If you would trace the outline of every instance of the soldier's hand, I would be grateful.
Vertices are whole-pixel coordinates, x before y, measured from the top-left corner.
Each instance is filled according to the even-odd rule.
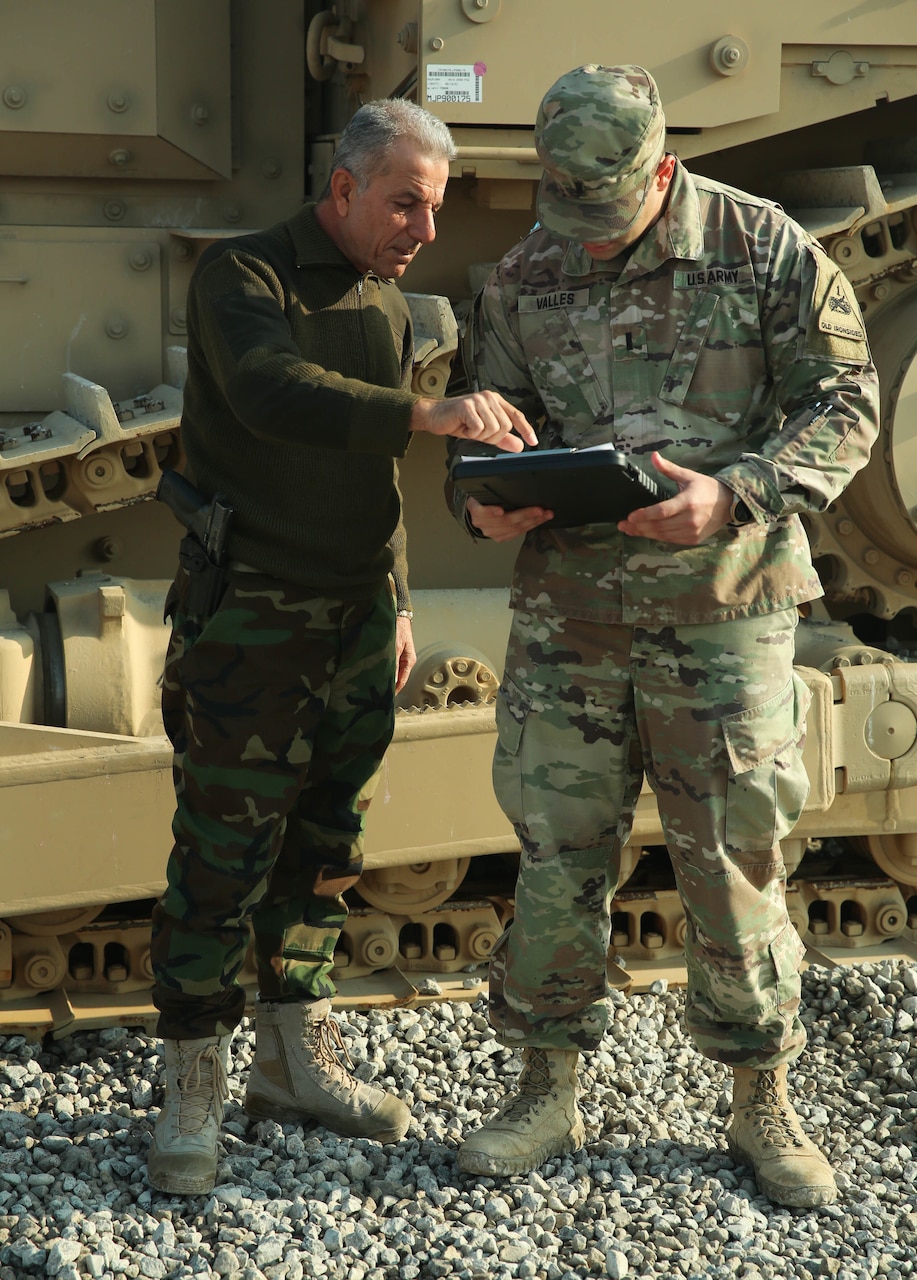
[[[466,510],[471,523],[487,538],[496,542],[504,542],[522,536],[533,528],[553,518],[553,511],[538,507],[529,507],[506,511],[502,507],[482,504],[470,496],[467,501]]]
[[[424,431],[436,435],[449,435],[491,445],[512,452],[520,452],[526,444],[534,445],[538,442],[535,431],[521,412],[496,392],[485,390],[450,399],[438,400],[423,398],[415,403],[410,422],[412,431]]]
[[[733,494],[729,488],[714,478],[679,466],[653,452],[652,463],[661,474],[678,484],[679,492],[673,497],[648,507],[637,509],[616,526],[621,533],[687,546],[698,545],[727,523]]]
[[[411,620],[399,615],[396,619],[396,692],[400,692],[404,687],[411,671],[416,662],[416,652],[413,638]]]

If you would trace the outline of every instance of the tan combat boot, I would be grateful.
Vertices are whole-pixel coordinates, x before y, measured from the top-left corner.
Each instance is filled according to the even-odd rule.
[[[227,1035],[188,1040],[163,1040],[166,1069],[165,1098],[154,1129],[148,1157],[148,1181],[158,1190],[175,1194],[208,1194],[214,1187],[217,1166],[219,1130],[222,1122],[224,1101],[228,1095],[228,1051],[231,1037]]]
[[[773,1202],[792,1207],[808,1208],[830,1204],[837,1198],[837,1188],[833,1174],[825,1157],[803,1132],[798,1117],[787,1096],[787,1066],[771,1070],[734,1068],[733,1119],[726,1136],[732,1154],[753,1169],[760,1191]]]
[[[402,1139],[410,1122],[410,1110],[401,1100],[372,1085],[354,1078],[339,1060],[338,1051],[343,1052],[348,1067],[352,1068],[336,1021],[331,1018],[331,1001],[325,999],[307,1003],[280,1003],[256,1002],[256,1053],[247,1088],[244,1110],[252,1117],[273,1119],[281,1123],[299,1123],[310,1119],[341,1135],[372,1138],[385,1144]]]
[[[458,1153],[458,1166],[464,1173],[506,1176],[526,1173],[538,1167],[553,1156],[578,1150],[585,1141],[585,1130],[577,1105],[577,1051],[527,1048],[523,1050],[523,1067],[516,1092],[504,1100],[496,1116],[462,1143]]]

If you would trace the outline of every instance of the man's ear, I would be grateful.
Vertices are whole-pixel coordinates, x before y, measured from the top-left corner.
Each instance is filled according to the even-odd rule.
[[[657,169],[656,178],[662,181],[666,187],[671,180],[674,173],[676,161],[675,155],[670,153],[666,153]],[[664,189],[663,186],[658,189]]]
[[[357,190],[357,181],[347,169],[339,168],[333,171],[330,181],[330,194],[336,211],[339,217],[343,218],[347,216],[353,198]]]

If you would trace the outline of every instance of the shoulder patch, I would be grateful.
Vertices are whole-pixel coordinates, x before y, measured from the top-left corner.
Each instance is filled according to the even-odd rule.
[[[825,359],[847,365],[864,364],[870,360],[868,339],[861,311],[850,280],[828,258],[820,245],[805,245],[809,261],[816,271],[809,302],[805,331],[801,338],[798,355],[818,359]]]
[[[817,273],[815,296],[813,303],[813,317],[817,331],[856,342],[865,342],[866,335],[859,308],[852,286],[846,276],[839,270],[831,276],[820,256],[816,259]]]

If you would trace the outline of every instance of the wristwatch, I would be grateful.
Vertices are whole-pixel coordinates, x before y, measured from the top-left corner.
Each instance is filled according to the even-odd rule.
[[[735,493],[730,509],[728,520],[727,522],[729,526],[738,528],[753,522],[753,515],[744,500]]]

